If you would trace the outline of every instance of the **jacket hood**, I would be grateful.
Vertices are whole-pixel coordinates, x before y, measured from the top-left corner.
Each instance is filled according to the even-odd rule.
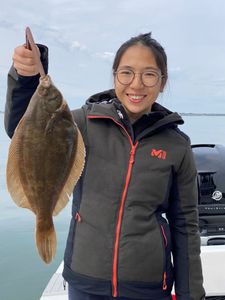
[[[161,114],[163,117],[162,123],[174,123],[178,125],[180,125],[184,123],[183,119],[182,118],[178,113],[174,112],[173,112],[156,102],[152,105],[152,110],[150,114],[154,115],[155,114]],[[110,104],[114,102],[122,106],[121,102],[117,99],[114,89],[110,89],[95,94],[91,96],[86,100],[86,104],[88,105],[97,104]]]
[[[109,89],[95,94],[91,96],[86,100],[86,104],[88,105],[96,103],[99,104],[99,103],[103,103],[107,104],[108,103],[112,103],[112,102],[116,97],[115,90],[113,89]]]

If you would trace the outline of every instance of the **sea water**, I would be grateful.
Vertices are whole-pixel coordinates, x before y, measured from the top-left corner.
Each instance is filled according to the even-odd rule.
[[[37,252],[34,239],[35,221],[34,215],[29,210],[18,208],[11,199],[6,187],[6,178],[5,173],[8,150],[10,141],[5,132],[3,124],[3,114],[0,114],[0,300],[38,300],[50,278],[55,271],[62,260],[70,219],[71,201],[67,206],[59,215],[54,218],[57,235],[57,253],[55,258],[50,265],[46,265],[40,258]],[[179,128],[188,134],[191,139],[192,144],[206,143],[207,144],[220,144],[225,145],[225,116],[184,116],[185,124]]]

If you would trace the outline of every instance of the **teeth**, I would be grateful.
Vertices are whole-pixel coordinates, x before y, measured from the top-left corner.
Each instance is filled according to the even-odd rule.
[[[132,95],[131,97],[130,95],[131,98],[137,100],[137,99],[141,99],[143,96]]]

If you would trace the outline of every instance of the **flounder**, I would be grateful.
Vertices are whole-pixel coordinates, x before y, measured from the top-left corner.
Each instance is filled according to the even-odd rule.
[[[39,254],[43,260],[47,263],[51,262],[56,252],[56,235],[53,222],[53,215],[57,215],[66,205],[76,183],[81,175],[85,161],[85,148],[81,134],[73,119],[72,115],[68,106],[61,93],[53,84],[49,75],[42,75],[38,86],[32,98],[24,115],[18,125],[13,136],[9,149],[7,165],[7,184],[10,195],[17,205],[21,207],[30,209],[36,216],[36,243]]]

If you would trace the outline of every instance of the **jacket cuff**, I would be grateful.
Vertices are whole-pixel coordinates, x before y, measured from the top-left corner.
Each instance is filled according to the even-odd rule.
[[[44,45],[40,44],[36,44],[38,47],[40,51],[41,57],[40,56],[41,60],[45,73],[48,74],[48,47]]]

